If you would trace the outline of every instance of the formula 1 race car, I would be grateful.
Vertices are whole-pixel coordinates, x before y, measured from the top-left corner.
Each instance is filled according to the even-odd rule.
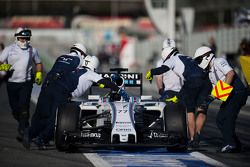
[[[151,96],[141,96],[142,92],[142,73],[123,73],[124,69],[118,69],[114,69],[119,76],[116,84],[121,87],[140,87],[140,96],[132,96],[129,101],[125,101],[117,92],[110,92],[107,96],[93,95],[89,95],[88,100],[76,101],[67,104],[58,108],[56,123],[55,140],[56,148],[60,151],[68,151],[72,146],[79,147],[85,147],[106,146],[114,147],[119,146],[130,147],[134,146],[151,147],[165,147],[168,151],[175,152],[187,151],[187,133],[186,110],[184,106],[178,103],[168,102],[163,102],[158,100],[154,100]],[[111,73],[102,73],[102,77],[110,77]]]

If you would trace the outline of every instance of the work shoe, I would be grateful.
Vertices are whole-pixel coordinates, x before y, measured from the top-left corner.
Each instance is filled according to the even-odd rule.
[[[18,142],[22,142],[23,141],[24,129],[21,129],[18,125],[17,133],[18,131],[18,136],[17,134],[16,139]]]
[[[198,148],[200,143],[200,134],[196,133],[198,134],[195,134],[194,139],[189,141],[188,144],[189,147],[192,148]]]
[[[42,138],[38,136],[34,141],[34,143],[38,146],[39,150],[46,150],[47,148],[45,143],[43,139],[44,138]]]
[[[29,128],[25,128],[22,140],[23,145],[28,151],[30,148],[30,144],[31,140],[30,142]]]
[[[22,142],[23,141],[23,137],[19,135],[17,137],[16,135],[16,139],[18,142]]]
[[[191,148],[198,148],[198,147],[194,140],[190,140],[188,143],[188,147]]]
[[[239,153],[241,150],[241,148],[238,148],[234,146],[230,145],[227,145],[223,147],[218,150],[217,152],[224,153]]]
[[[200,138],[201,138],[199,133],[196,133],[194,137],[193,146],[194,148],[198,148],[200,143]]]

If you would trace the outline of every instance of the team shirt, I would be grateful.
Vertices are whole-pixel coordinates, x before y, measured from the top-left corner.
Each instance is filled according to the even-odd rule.
[[[209,74],[209,78],[211,82],[213,85],[214,87],[218,81],[218,80],[222,80],[224,82],[226,78],[226,75],[228,72],[233,70],[232,68],[224,58],[216,58],[211,61],[211,68]]]
[[[198,81],[204,77],[204,75],[203,71],[192,58],[178,53],[170,57],[170,58],[163,62],[163,65],[168,66],[176,75],[180,77],[181,81],[181,85],[184,85],[184,83],[187,85],[194,87],[195,87],[202,83]]]
[[[219,80],[225,81],[227,73],[233,70],[232,68],[224,58],[216,58],[211,61],[211,66],[209,74],[209,78],[214,87],[218,81]],[[236,73],[235,73],[234,77],[232,81],[233,82],[229,84],[232,86],[233,86],[233,92],[242,92],[246,91],[246,87],[240,79]]]
[[[181,82],[181,78],[174,72],[171,70],[168,71],[162,74],[163,75],[163,79],[164,89],[165,91],[170,90],[178,92],[180,91],[182,86]],[[163,61],[161,58],[157,63],[156,67],[161,67],[163,63]]]
[[[83,58],[74,52],[67,54],[58,57],[55,62],[51,70],[50,69],[50,73],[61,73],[66,74],[73,71],[81,66],[83,61]]]
[[[86,73],[87,71],[86,69],[82,69],[78,68],[82,65],[83,60],[82,56],[79,55],[74,52],[71,53],[59,56],[56,60],[52,68],[47,75],[43,84],[42,89],[45,88],[50,85],[55,86],[59,86],[64,88],[65,92],[69,94],[74,91],[77,87],[80,76]]]
[[[64,87],[69,91],[72,92],[75,88],[78,83],[78,79],[80,74],[79,71],[75,71],[82,65],[83,60],[81,56],[80,56],[74,52],[67,54],[58,57],[55,62],[52,68],[47,75],[44,82],[45,84],[46,85],[51,82],[56,82],[60,85]],[[70,80],[72,80],[72,84],[71,82]]]
[[[31,80],[32,68],[32,63],[38,64],[42,62],[41,61],[38,53],[36,49],[32,47],[27,48],[29,49],[22,49],[15,43],[13,43],[5,48],[0,56],[0,62],[5,62],[11,65],[11,69],[9,70],[14,70],[13,75],[7,80],[10,82],[15,82],[19,83]],[[32,48],[32,52],[30,49]]]
[[[92,84],[97,82],[102,79],[102,76],[91,70],[87,70],[86,72],[79,77],[77,88],[71,93],[72,95],[72,97],[79,97],[83,95],[92,85]]]

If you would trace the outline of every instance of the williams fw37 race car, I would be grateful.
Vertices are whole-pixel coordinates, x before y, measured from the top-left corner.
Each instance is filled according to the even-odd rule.
[[[142,96],[142,73],[126,73],[124,69],[117,68],[119,69],[111,69],[111,73],[102,73],[101,76],[108,78],[112,75],[117,75],[119,76],[115,83],[121,88],[139,87],[140,96],[131,96],[129,101],[125,101],[117,92],[109,92],[106,96],[94,95],[89,95],[88,100],[74,101],[58,108],[55,133],[55,140],[56,148],[60,151],[66,151],[70,150],[71,146],[78,147],[96,147],[100,146],[115,147],[163,147],[172,152],[183,152],[187,150],[187,131],[186,110],[184,106],[178,103],[170,102],[163,102],[158,100],[154,100],[151,96]]]

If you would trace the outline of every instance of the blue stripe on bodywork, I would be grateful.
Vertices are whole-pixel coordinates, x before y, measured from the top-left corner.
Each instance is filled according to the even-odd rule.
[[[115,105],[111,102],[109,102],[107,103],[111,106],[112,112],[112,123],[111,121],[112,125],[112,130],[114,128],[116,117],[116,109]]]

